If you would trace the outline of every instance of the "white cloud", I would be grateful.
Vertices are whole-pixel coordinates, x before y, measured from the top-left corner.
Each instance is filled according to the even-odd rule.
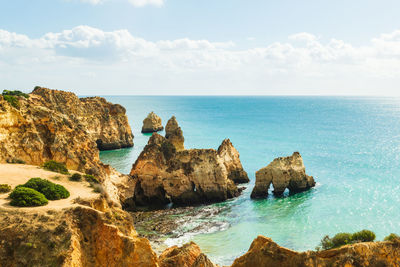
[[[127,30],[105,31],[87,26],[80,26],[57,33],[48,33],[37,39],[32,39],[25,35],[0,30],[0,80],[11,85],[33,82],[46,85],[63,88],[72,87],[87,90],[91,88],[108,90],[110,86],[118,85],[122,93],[139,93],[128,89],[147,89],[161,94],[164,89],[171,93],[259,93],[295,93],[350,94],[380,93],[392,94],[397,93],[397,86],[400,82],[400,31],[380,35],[364,46],[355,46],[342,40],[332,39],[326,42],[309,33],[301,33],[289,36],[287,42],[278,42],[262,47],[247,49],[238,49],[233,42],[214,42],[207,40],[192,40],[188,38],[173,40],[150,41],[134,36]]]
[[[164,0],[128,0],[131,4],[137,7],[142,7],[147,5],[151,5],[155,6],[160,7],[164,4]]]

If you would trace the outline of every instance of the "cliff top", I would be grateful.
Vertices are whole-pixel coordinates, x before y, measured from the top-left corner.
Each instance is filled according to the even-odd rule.
[[[0,164],[0,184],[7,184],[14,188],[18,185],[26,183],[31,178],[38,177],[49,180],[53,182],[64,186],[70,193],[70,198],[49,201],[48,205],[36,207],[16,207],[9,205],[10,200],[8,198],[9,193],[0,194],[0,208],[22,210],[36,212],[40,210],[59,209],[67,208],[78,205],[73,202],[79,197],[83,199],[90,199],[98,197],[99,194],[93,192],[93,188],[89,187],[89,183],[84,181],[80,182],[69,181],[68,176],[45,170],[33,165],[17,164]]]

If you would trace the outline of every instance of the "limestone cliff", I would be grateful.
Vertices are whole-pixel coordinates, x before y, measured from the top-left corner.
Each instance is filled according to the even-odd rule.
[[[193,149],[178,151],[175,148],[166,138],[158,134],[154,133],[146,146],[132,167],[130,174],[136,182],[136,186],[134,198],[136,204],[140,205],[157,204],[166,204],[171,202],[177,204],[190,204],[222,201],[239,195],[239,191],[232,180],[228,178],[228,172],[223,158],[213,149]]]
[[[291,193],[301,192],[309,189],[315,186],[314,177],[306,175],[302,158],[299,152],[294,152],[292,156],[286,157],[275,158],[268,166],[261,169],[256,172],[256,182],[251,195],[252,198],[259,198],[266,197],[271,183],[273,184],[275,195],[281,195],[287,187]]]
[[[371,266],[400,266],[400,244],[396,242],[382,242],[358,243],[335,249],[317,252],[314,251],[300,252],[293,251],[278,245],[269,238],[259,236],[252,243],[248,252],[235,260],[231,267],[275,266],[286,267],[340,267],[344,266],[348,267]]]
[[[62,210],[32,211],[20,209],[9,210],[0,210],[0,265],[5,267],[18,266],[105,266],[133,266],[154,267],[159,266],[157,257],[150,247],[148,240],[139,237],[134,229],[129,215],[123,211],[109,206],[105,203],[101,204],[97,203],[97,208],[101,208],[101,210],[83,206],[74,207]]]
[[[104,175],[104,167],[99,160],[99,149],[109,149],[133,146],[133,136],[123,107],[118,104],[114,105],[99,97],[79,98],[73,93],[37,87],[31,94],[29,98],[18,97],[19,108],[14,107],[0,96],[0,162],[15,158],[20,159],[30,164],[39,165],[48,160],[54,160],[65,163],[69,169],[77,170],[100,176]]]
[[[143,120],[142,133],[150,133],[159,131],[163,130],[162,121],[160,117],[153,112],[150,112],[147,117]]]
[[[225,139],[219,147],[217,152],[220,158],[222,158],[228,173],[228,178],[238,184],[239,183],[247,183],[250,181],[247,174],[244,170],[239,157],[240,157],[239,153],[235,148],[229,139]]]

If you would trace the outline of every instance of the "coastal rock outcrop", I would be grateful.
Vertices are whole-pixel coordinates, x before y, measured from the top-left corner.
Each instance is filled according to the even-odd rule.
[[[111,266],[132,266],[155,267],[159,266],[157,256],[152,249],[148,240],[138,236],[131,222],[129,214],[119,209],[112,208],[105,204],[100,211],[84,206],[80,206],[59,210],[37,211],[10,209],[0,211],[0,265],[5,267],[18,266]]]
[[[150,112],[147,117],[143,120],[142,133],[150,133],[160,131],[164,129],[164,128],[162,125],[162,121],[160,117],[156,114],[154,112]]]
[[[134,164],[130,173],[136,183],[134,198],[134,202],[139,205],[158,204],[166,204],[171,202],[177,204],[189,204],[215,202],[223,201],[239,195],[239,190],[231,179],[228,178],[228,173],[224,158],[215,149],[193,149],[177,151],[174,145],[169,142],[166,138],[154,132],[146,146]]]
[[[247,174],[244,170],[239,157],[240,157],[239,153],[233,145],[229,139],[225,139],[219,147],[217,152],[220,158],[222,158],[228,173],[228,178],[238,184],[243,183],[247,183],[250,181]]]
[[[313,177],[306,174],[302,158],[299,152],[294,152],[292,156],[286,157],[280,157],[275,159],[267,166],[261,169],[256,172],[256,182],[251,195],[252,198],[263,198],[267,196],[270,185],[272,182],[274,189],[274,195],[282,195],[287,187],[291,193],[301,192],[309,189],[315,186],[315,182]]]
[[[175,246],[168,248],[159,256],[159,261],[160,267],[177,267],[175,266],[184,267],[215,267],[215,265],[208,259],[206,255],[202,253],[198,245],[193,242],[185,244],[181,247]]]
[[[313,267],[344,266],[348,267],[369,266],[399,266],[400,258],[400,244],[396,242],[378,242],[358,243],[344,246],[340,248],[316,252],[317,251],[297,252],[280,246],[269,238],[262,236],[258,236],[252,243],[248,252],[234,261],[231,267],[275,266],[288,267]]]
[[[168,140],[170,142],[174,145],[177,151],[184,150],[184,140],[183,133],[180,127],[179,126],[175,116],[172,116],[168,121],[165,128],[166,132],[165,136]]]
[[[51,160],[65,163],[69,169],[77,170],[99,176],[105,175],[105,166],[99,161],[99,149],[109,149],[133,146],[133,136],[123,107],[119,105],[114,105],[99,97],[79,98],[73,93],[37,87],[29,96],[29,98],[17,97],[19,104],[17,108],[13,106],[0,95],[0,163],[12,159],[20,159],[29,164],[40,165],[46,161]]]

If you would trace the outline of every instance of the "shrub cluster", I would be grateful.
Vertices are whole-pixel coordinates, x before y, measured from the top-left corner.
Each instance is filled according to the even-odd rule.
[[[59,162],[53,161],[55,160],[51,160],[44,163],[43,166],[44,169],[56,172],[63,174],[68,174],[68,170],[65,165],[65,164]]]
[[[326,250],[328,249],[337,248],[344,245],[362,242],[370,242],[374,241],[376,237],[375,233],[369,230],[361,230],[363,231],[356,232],[352,234],[350,233],[340,233],[336,234],[332,239],[328,235],[323,238],[320,245],[322,249]]]
[[[396,241],[400,241],[400,236],[396,234],[392,233],[391,234],[385,237],[384,240],[385,241],[393,241],[391,242]]]
[[[87,182],[91,183],[98,184],[100,183],[98,179],[94,176],[89,174],[85,174],[84,177]]]
[[[28,182],[21,186],[33,189],[43,194],[47,199],[52,200],[56,200],[61,199],[68,198],[70,195],[69,191],[63,186],[58,184],[52,183],[51,181],[39,178],[31,178]]]
[[[6,193],[11,191],[11,186],[7,184],[0,184],[0,193]]]
[[[24,164],[27,163],[23,160],[16,158],[9,158],[5,161],[8,163],[15,164]]]
[[[74,181],[81,181],[82,179],[82,175],[78,173],[76,173],[72,174],[69,178],[69,180]]]
[[[10,204],[14,206],[26,207],[39,206],[45,205],[49,202],[48,201],[45,196],[41,193],[33,189],[21,186],[17,186],[10,195],[10,197],[12,200]]]
[[[29,98],[29,95],[18,90],[12,90],[14,91],[7,90],[3,90],[2,95],[5,96],[21,96],[27,98]]]

